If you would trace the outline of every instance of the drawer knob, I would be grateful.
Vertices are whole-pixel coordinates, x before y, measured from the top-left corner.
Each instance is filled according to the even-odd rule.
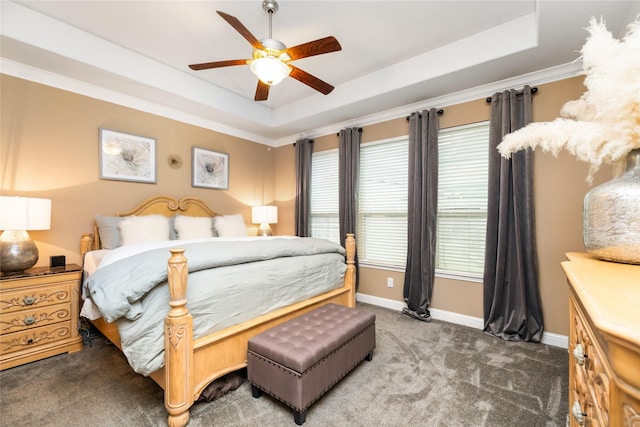
[[[587,414],[583,413],[579,402],[575,401],[573,406],[572,407],[572,414],[576,421],[580,426],[584,426],[584,418]]]
[[[23,300],[24,305],[32,305],[35,303],[36,299],[32,296],[27,296],[29,297],[25,297]]]
[[[573,355],[576,361],[580,366],[584,365],[586,356],[584,353],[584,350],[581,344],[577,344],[573,351]]]
[[[24,318],[23,323],[28,326],[33,324],[36,322],[36,318],[33,316],[29,316]]]

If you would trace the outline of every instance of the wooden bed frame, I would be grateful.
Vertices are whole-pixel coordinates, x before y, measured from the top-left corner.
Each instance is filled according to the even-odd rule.
[[[198,339],[193,338],[192,318],[186,305],[186,296],[188,269],[184,249],[170,249],[171,255],[168,261],[168,278],[170,293],[170,311],[165,319],[165,366],[149,375],[163,388],[165,405],[168,415],[168,425],[174,427],[187,425],[190,417],[189,409],[209,383],[226,374],[246,367],[247,345],[249,339],[261,332],[304,313],[331,302],[351,307],[355,307],[355,241],[353,233],[346,237],[347,267],[342,287],[304,301],[280,309]],[[160,214],[171,218],[176,214],[194,216],[218,216],[199,198],[187,197],[178,201],[165,195],[147,199],[131,210],[116,216]],[[98,228],[94,225],[94,234],[83,234],[80,245],[82,258],[87,251],[101,249]],[[100,319],[91,322],[110,340],[121,349],[121,344],[117,327]]]

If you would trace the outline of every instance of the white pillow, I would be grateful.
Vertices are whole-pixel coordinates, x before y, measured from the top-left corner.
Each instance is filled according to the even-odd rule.
[[[169,218],[161,215],[147,215],[143,216],[133,216],[125,217],[117,224],[121,234],[121,244],[124,245],[146,242],[163,241],[170,239],[170,235]]]
[[[217,216],[214,219],[214,224],[218,237],[244,237],[248,235],[248,231],[244,222],[244,217],[240,214],[231,215]]]
[[[176,215],[174,221],[174,226],[178,239],[192,239],[213,237],[212,225],[212,218],[208,217],[194,217],[183,215]]]

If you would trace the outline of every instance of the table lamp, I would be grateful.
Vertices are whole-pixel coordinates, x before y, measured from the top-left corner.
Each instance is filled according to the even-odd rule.
[[[51,200],[47,199],[10,196],[0,196],[0,229],[4,231],[0,236],[0,272],[9,273],[21,272],[35,265],[39,257],[38,249],[26,230],[50,230],[51,210]]]
[[[261,236],[272,236],[272,231],[269,224],[273,224],[278,222],[278,214],[276,206],[256,206],[252,208],[252,223],[260,224],[258,235]]]

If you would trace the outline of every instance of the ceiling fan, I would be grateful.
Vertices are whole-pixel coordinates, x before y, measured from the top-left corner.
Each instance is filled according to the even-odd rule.
[[[272,38],[272,16],[279,8],[276,0],[263,0],[262,7],[269,16],[269,38],[259,40],[235,17],[220,11],[216,12],[253,46],[253,59],[241,59],[202,63],[188,65],[193,71],[240,65],[249,65],[252,71],[259,79],[254,99],[256,101],[265,101],[268,97],[270,86],[277,84],[288,76],[290,76],[327,96],[335,87],[299,68],[288,63],[299,59],[342,50],[336,37],[330,36],[288,48],[280,41]]]

